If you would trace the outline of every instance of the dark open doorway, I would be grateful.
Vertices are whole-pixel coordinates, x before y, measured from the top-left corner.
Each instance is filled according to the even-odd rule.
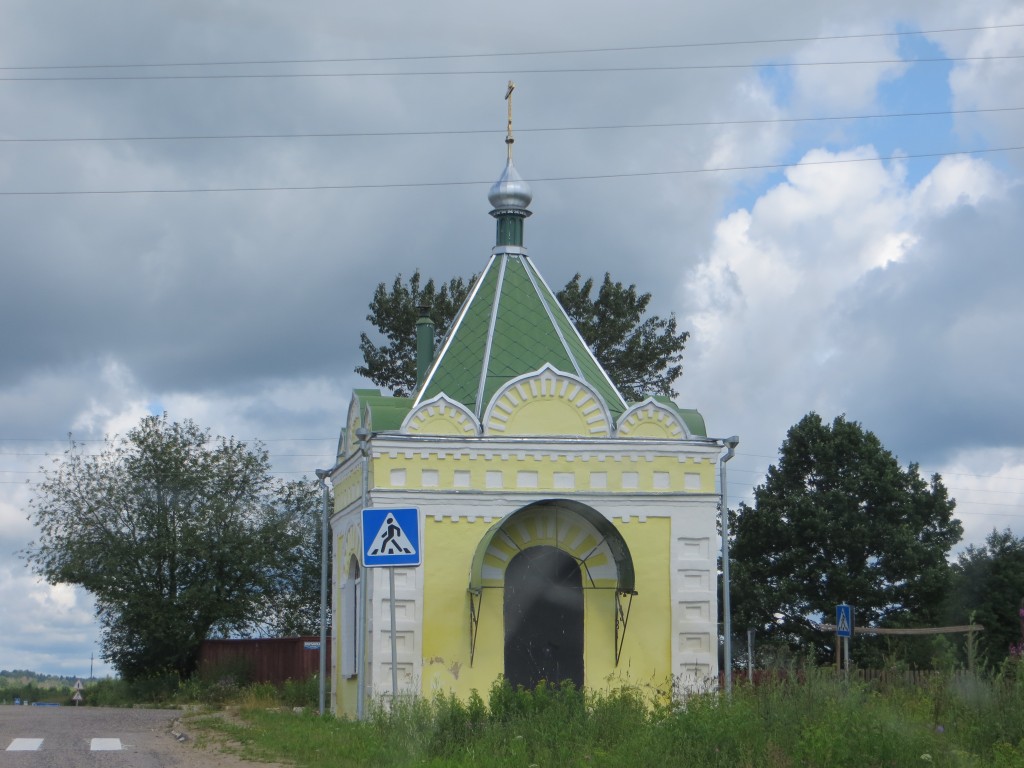
[[[583,686],[584,609],[581,572],[578,562],[569,554],[552,546],[536,546],[524,550],[511,559],[505,573],[504,597],[505,655],[505,676],[512,686],[533,687],[542,680],[555,683],[570,680],[578,687]]]

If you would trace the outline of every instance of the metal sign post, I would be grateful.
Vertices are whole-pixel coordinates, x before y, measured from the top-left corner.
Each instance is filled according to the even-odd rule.
[[[849,676],[850,660],[849,640],[853,634],[854,624],[852,607],[844,603],[836,606],[836,635],[843,640],[844,650],[844,666],[847,680]]]
[[[362,510],[362,528],[363,562],[365,568],[378,567],[387,567],[389,571],[392,692],[393,702],[397,697],[398,686],[397,677],[397,642],[395,596],[395,567],[419,566],[422,562],[419,517],[419,510],[415,508],[389,509],[378,509],[368,508]]]
[[[365,717],[366,669],[366,637],[367,631],[368,577],[364,566],[360,573],[359,601],[357,621],[356,668],[358,677],[357,696],[357,716],[360,721]],[[367,428],[361,426],[355,430],[361,456],[361,508],[369,508],[369,463],[370,453],[369,442],[371,434]]]
[[[397,666],[397,640],[396,623],[395,590],[395,567],[388,567],[389,578],[390,600],[389,599],[390,619],[391,672],[392,686],[392,702],[394,703],[397,698],[398,683]]]
[[[845,676],[847,680],[849,679],[850,665],[850,647],[849,649],[850,638],[847,637],[843,639],[844,645],[844,660]]]
[[[754,678],[754,650],[755,628],[749,627],[747,631],[747,637],[748,647],[747,651],[748,659],[748,682],[753,684]]]

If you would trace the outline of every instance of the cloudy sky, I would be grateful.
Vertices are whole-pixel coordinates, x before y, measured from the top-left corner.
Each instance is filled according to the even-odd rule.
[[[40,466],[67,447],[68,433],[95,449],[152,411],[195,420],[214,432],[265,441],[282,476],[294,479],[330,463],[359,361],[358,338],[375,284],[418,269],[437,278],[471,275],[485,264],[494,235],[485,192],[504,164],[505,83],[515,79],[516,163],[535,191],[525,244],[550,284],[606,273],[654,294],[652,308],[690,330],[679,402],[702,410],[712,435],[741,435],[740,451],[729,467],[729,500],[745,498],[773,460],[788,428],[809,411],[858,420],[906,463],[944,474],[971,543],[995,527],[1024,534],[1024,306],[1018,297],[1024,277],[1024,8],[1018,0],[870,0],[861,3],[526,0],[516,3],[340,3],[323,0],[156,0],[147,3],[10,0],[0,10],[0,224],[2,242],[0,385],[0,667],[86,675],[98,635],[87,595],[37,582],[16,554],[35,537],[26,513]]]

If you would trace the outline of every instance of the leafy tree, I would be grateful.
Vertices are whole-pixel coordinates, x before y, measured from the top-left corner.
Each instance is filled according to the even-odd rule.
[[[961,553],[953,567],[953,588],[950,595],[949,622],[964,623],[972,619],[986,628],[978,637],[978,661],[995,667],[1008,656],[1010,647],[1022,640],[1022,629],[1019,611],[1024,605],[1024,538],[1017,538],[1007,529],[1001,532],[993,529],[982,546],[970,545]]]
[[[620,282],[612,282],[609,272],[605,274],[596,298],[590,298],[594,283],[592,278],[580,284],[581,276],[578,272],[557,294],[557,298],[619,390],[627,400],[638,401],[653,395],[678,396],[672,385],[682,372],[681,358],[689,332],[678,332],[674,313],[665,320],[657,315],[643,318],[651,299],[651,293],[638,294],[635,284],[626,287]]]
[[[801,651],[813,650],[822,661],[832,658],[834,636],[814,629],[813,620],[833,622],[835,605],[844,602],[854,605],[859,625],[922,626],[937,625],[952,573],[945,556],[962,535],[962,524],[952,516],[955,506],[938,475],[925,482],[914,463],[904,470],[873,433],[839,415],[830,426],[812,412],[790,429],[781,447],[779,463],[769,468],[765,483],[755,488],[753,508],[742,503],[734,524],[732,587],[733,604],[738,625],[755,627],[763,639]],[[859,639],[854,648],[864,649],[866,644]]]
[[[287,559],[287,570],[278,569],[276,590],[266,593],[262,610],[250,626],[249,632],[281,637],[320,634],[321,553],[323,504],[322,487],[316,482],[304,480],[285,483],[278,493],[277,506],[289,524],[288,539],[293,546],[281,556]],[[331,606],[327,605],[327,625],[331,623]],[[331,573],[331,551],[328,547],[328,573]]]
[[[429,306],[429,315],[435,326],[435,345],[443,338],[468,294],[473,278],[468,283],[461,278],[454,278],[437,287],[432,277],[421,286],[421,277],[418,269],[405,284],[401,275],[397,275],[389,292],[384,282],[379,284],[369,305],[371,312],[367,318],[387,340],[387,344],[377,346],[365,332],[360,335],[360,348],[365,363],[354,370],[399,397],[407,396],[414,390],[416,382],[416,322],[420,316],[420,307]]]
[[[46,473],[30,506],[39,537],[24,553],[34,571],[51,583],[79,584],[94,596],[102,635],[102,655],[128,680],[170,671],[187,678],[197,667],[200,643],[212,634],[231,634],[274,619],[268,607],[298,589],[294,574],[303,553],[301,527],[295,516],[309,500],[294,485],[283,487],[271,477],[267,451],[230,438],[214,437],[190,421],[170,423],[166,415],[146,417],[124,437],[109,440],[101,452],[89,455],[73,445]]]
[[[613,381],[627,400],[639,401],[650,395],[677,396],[672,385],[681,374],[682,353],[689,334],[678,330],[674,314],[665,319],[656,315],[644,317],[651,299],[651,293],[638,293],[636,286],[613,282],[607,272],[596,296],[592,297],[594,280],[582,281],[578,273],[555,295]],[[416,320],[419,316],[418,306],[430,305],[430,316],[435,325],[435,342],[440,341],[449,329],[473,282],[455,278],[437,288],[432,278],[421,287],[421,274],[417,270],[405,284],[397,275],[390,290],[381,282],[375,292],[367,318],[388,343],[377,346],[366,333],[361,334],[360,348],[365,362],[354,370],[397,396],[407,396],[415,387]]]

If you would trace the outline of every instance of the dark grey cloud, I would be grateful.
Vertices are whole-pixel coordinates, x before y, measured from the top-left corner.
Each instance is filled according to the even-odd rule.
[[[1024,189],[1018,186],[1001,199],[975,206],[964,204],[929,222],[903,260],[868,274],[842,309],[843,352],[836,364],[843,376],[831,379],[839,390],[848,392],[848,404],[867,422],[878,425],[907,458],[935,465],[951,459],[960,451],[985,446],[1024,447],[1024,414],[1020,412],[1018,383],[1024,375],[1024,342],[1019,332],[1024,325],[1024,311],[1018,299],[1019,286],[1024,283],[1024,264],[1017,254],[1024,235],[1024,222],[1015,214],[1024,204]]]
[[[323,375],[352,370],[368,297],[376,283],[417,268],[441,278],[480,270],[492,239],[483,185],[398,190],[10,198],[0,217],[8,239],[2,315],[5,326],[32,316],[33,333],[8,336],[1,346],[4,382],[21,383],[42,367],[77,367],[101,357],[120,360],[148,387],[218,389],[277,376]],[[32,71],[28,75],[378,71],[411,67],[496,70],[496,74],[446,77],[64,82],[10,83],[0,98],[13,116],[8,136],[135,136],[503,127],[503,65],[517,78],[516,124],[520,127],[626,123],[699,117],[706,104],[747,74],[740,72],[654,73],[642,89],[635,74],[514,74],[516,68],[700,61],[701,52],[654,51],[630,54],[409,63]],[[490,11],[468,16],[435,8],[448,21],[427,46],[416,24],[382,24],[378,15],[308,3],[285,19],[272,4],[252,4],[242,16],[195,3],[142,11],[128,3],[108,6],[108,16],[85,13],[73,3],[42,26],[30,5],[15,6],[8,29],[24,32],[5,49],[12,62],[29,64],[154,62],[407,55],[411,52],[522,50],[586,46],[604,37],[628,44],[633,39],[595,28],[593,38],[566,24],[577,13],[538,5],[495,25]],[[43,144],[0,146],[4,188],[48,191],[398,183],[424,181],[490,180],[500,172],[503,146],[499,133],[485,136]],[[669,177],[661,179],[541,182],[527,240],[554,285],[578,272],[599,276],[605,271],[652,291],[666,262],[681,273],[695,261],[708,234],[701,222],[720,208],[729,180],[715,177]],[[634,172],[700,166],[709,131],[668,132],[519,133],[516,158],[527,177]],[[680,21],[670,4],[654,4],[628,14],[637,31]],[[326,357],[308,339],[327,330],[348,332],[351,344]],[[718,15],[703,12],[689,23],[729,37]],[[664,314],[677,308],[656,291],[655,308]]]

